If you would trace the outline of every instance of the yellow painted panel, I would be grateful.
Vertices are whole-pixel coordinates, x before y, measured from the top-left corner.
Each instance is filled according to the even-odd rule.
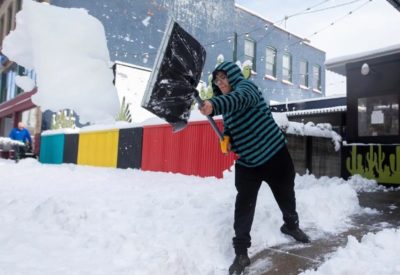
[[[79,137],[79,141],[78,156],[77,164],[84,165],[88,165],[106,167],[116,167],[117,163],[119,130],[115,129],[115,130],[88,132],[80,133]]]

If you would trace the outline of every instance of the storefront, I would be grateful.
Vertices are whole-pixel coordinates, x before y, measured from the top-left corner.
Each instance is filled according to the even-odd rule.
[[[25,126],[29,131],[32,137],[34,137],[34,142],[33,146],[35,153],[38,153],[39,145],[38,147],[37,141],[39,140],[41,128],[42,114],[40,108],[33,104],[31,97],[37,91],[35,90],[23,93],[12,99],[1,104],[0,105],[0,136],[7,136],[13,127],[16,127],[19,121],[24,122]]]
[[[326,64],[327,69],[347,77],[347,97],[346,130],[345,139],[347,143],[342,149],[342,173],[344,177],[355,174],[360,174],[368,178],[375,179],[380,183],[400,185],[400,132],[399,122],[400,114],[399,110],[400,100],[400,44],[389,47],[365,53],[329,60]]]

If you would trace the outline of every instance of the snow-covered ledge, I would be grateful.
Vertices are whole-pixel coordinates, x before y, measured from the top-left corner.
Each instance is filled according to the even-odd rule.
[[[19,141],[13,140],[7,137],[0,137],[0,145],[23,145],[25,144]]]
[[[294,84],[290,81],[284,79],[280,80],[283,82],[281,83],[285,83],[284,84],[293,86]]]
[[[95,124],[87,126],[85,126],[81,128],[67,128],[43,131],[40,135],[44,136],[62,134],[76,134],[88,132],[92,132],[105,131],[122,129],[138,127],[138,125],[136,124],[123,121],[117,121],[117,122],[109,124]]]
[[[271,112],[279,127],[286,133],[298,135],[331,138],[335,146],[335,150],[338,151],[341,146],[342,137],[333,130],[331,124],[327,123],[315,124],[311,122],[305,124],[297,122],[292,122],[288,120],[286,113]],[[121,121],[105,125],[92,125],[81,128],[67,129],[49,130],[42,132],[42,136],[61,134],[68,134],[89,132],[104,131],[116,129],[132,128],[153,125],[169,125],[166,121],[156,117],[155,117],[140,123],[130,123]],[[191,112],[189,122],[206,121],[205,116],[201,114],[197,108],[194,108]],[[217,116],[213,119],[221,119],[221,116]],[[0,142],[1,144],[1,137]]]
[[[335,151],[339,150],[341,146],[342,137],[333,130],[331,124],[327,123],[314,124],[313,122],[309,122],[306,124],[297,122],[293,122],[289,121],[285,113],[272,112],[272,114],[279,127],[285,132],[289,134],[292,134],[306,136],[311,136],[327,138],[331,138],[334,145]]]

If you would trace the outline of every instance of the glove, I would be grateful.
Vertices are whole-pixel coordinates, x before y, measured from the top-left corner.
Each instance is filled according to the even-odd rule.
[[[224,135],[224,138],[220,140],[220,147],[223,154],[228,154],[230,150],[230,137],[226,135]]]

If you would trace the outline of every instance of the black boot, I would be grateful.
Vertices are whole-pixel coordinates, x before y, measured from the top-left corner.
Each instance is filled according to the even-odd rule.
[[[241,255],[236,255],[236,256],[232,264],[229,269],[229,273],[230,275],[235,274],[242,274],[243,270],[244,272],[245,267],[250,265],[250,260],[247,254],[239,254]]]
[[[284,223],[280,229],[282,233],[289,235],[295,239],[297,241],[304,243],[309,243],[310,241],[309,237],[298,227],[293,228],[295,229],[291,229],[285,224]]]

